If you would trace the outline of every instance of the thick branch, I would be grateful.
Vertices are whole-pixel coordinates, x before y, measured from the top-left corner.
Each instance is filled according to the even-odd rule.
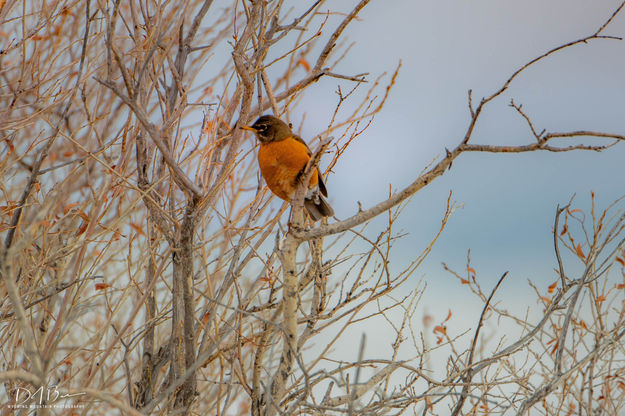
[[[330,235],[345,231],[369,220],[402,202],[420,190],[432,181],[442,175],[459,155],[464,152],[514,153],[537,151],[563,152],[575,150],[586,150],[601,151],[613,146],[620,141],[625,140],[625,136],[609,133],[586,131],[565,133],[550,133],[540,142],[532,143],[527,145],[505,146],[470,144],[464,144],[465,140],[452,151],[448,151],[446,157],[404,189],[382,202],[345,220],[303,232],[298,232],[297,237],[304,240]],[[607,145],[590,146],[581,144],[564,147],[556,147],[548,144],[549,140],[555,138],[571,138],[580,136],[591,136],[600,138],[609,137],[617,140]]]

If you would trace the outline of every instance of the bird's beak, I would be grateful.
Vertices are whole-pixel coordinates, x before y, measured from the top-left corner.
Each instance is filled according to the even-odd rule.
[[[257,130],[250,126],[245,125],[240,127],[241,129],[249,131],[256,132]]]

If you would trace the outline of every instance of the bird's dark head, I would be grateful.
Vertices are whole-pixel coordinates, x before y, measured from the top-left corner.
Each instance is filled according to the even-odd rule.
[[[250,126],[242,126],[241,128],[245,130],[252,131],[256,134],[261,143],[266,143],[283,140],[293,135],[289,126],[277,117],[268,115],[264,115],[259,118]]]

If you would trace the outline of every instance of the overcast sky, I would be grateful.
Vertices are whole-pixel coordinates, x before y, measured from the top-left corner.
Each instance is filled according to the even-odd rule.
[[[365,208],[385,198],[391,183],[397,190],[412,181],[433,158],[460,143],[469,122],[466,91],[473,89],[474,102],[500,88],[504,81],[523,64],[557,46],[593,34],[613,12],[621,1],[533,0],[518,2],[495,0],[439,1],[371,1],[348,31],[349,39],[357,41],[348,60],[341,63],[336,71],[345,74],[392,72],[400,59],[404,64],[386,107],[338,164],[327,182],[338,218],[354,214],[359,200]],[[467,300],[467,290],[456,283],[441,267],[442,261],[463,272],[469,247],[473,265],[485,289],[490,289],[505,270],[511,271],[499,294],[517,305],[538,306],[527,284],[528,278],[544,288],[555,281],[552,227],[557,204],[565,205],[575,193],[577,208],[588,209],[591,189],[596,195],[598,208],[603,208],[624,194],[625,143],[605,152],[537,153],[518,155],[486,154],[465,154],[455,161],[452,169],[417,195],[405,211],[398,226],[410,234],[396,247],[392,268],[398,270],[427,243],[438,228],[449,190],[464,207],[455,213],[429,259],[417,273],[409,287],[414,288],[421,277],[429,288],[421,306],[441,318],[449,306],[468,311],[464,317],[454,316],[458,325],[464,318],[475,322],[480,313],[476,303]],[[597,40],[561,52],[536,65],[515,80],[509,90],[488,107],[476,129],[473,143],[504,144],[530,143],[534,140],[524,121],[508,105],[512,97],[531,116],[537,129],[554,131],[597,130],[625,134],[625,41]],[[335,80],[329,79],[308,91],[299,111],[307,110],[303,136],[316,134],[315,123],[327,124],[332,107],[322,104],[336,101],[333,95]],[[614,20],[604,34],[625,36],[625,12]]]

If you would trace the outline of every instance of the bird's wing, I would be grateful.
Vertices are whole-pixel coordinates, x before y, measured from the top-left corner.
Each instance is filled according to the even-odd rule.
[[[317,169],[318,177],[318,186],[319,190],[323,196],[328,196],[327,190],[325,184],[323,180],[323,178],[319,169]]]
[[[296,135],[291,136],[296,140],[300,142],[306,146],[307,152],[309,156],[312,156],[312,153],[306,142],[300,137]]]
[[[327,197],[328,195],[326,187],[323,178],[319,169],[317,169],[318,177],[318,184],[319,190],[321,194]],[[312,153],[306,142],[300,137],[296,135],[293,135],[293,138],[306,146],[307,152],[309,156],[312,156]]]

